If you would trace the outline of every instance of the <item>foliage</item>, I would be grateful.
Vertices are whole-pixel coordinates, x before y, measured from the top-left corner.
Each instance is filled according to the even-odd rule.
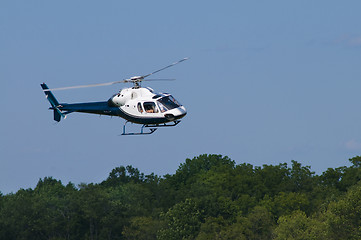
[[[76,187],[71,183],[64,185],[61,181],[48,177],[39,180],[35,189],[21,189],[15,193],[7,194],[0,194],[0,239],[144,239],[326,239],[361,239],[361,157],[357,156],[350,159],[351,167],[330,168],[319,175],[315,175],[310,166],[303,166],[295,161],[291,161],[291,166],[285,163],[256,167],[245,163],[237,164],[227,156],[205,154],[184,161],[174,174],[168,174],[162,177],[153,174],[145,175],[132,166],[120,166],[113,169],[106,180],[98,184],[81,184]]]
[[[278,220],[278,225],[275,230],[275,235],[278,236],[274,239],[281,240],[310,240],[314,239],[315,240],[328,239],[326,236],[326,225],[318,220],[307,217],[303,211],[298,210],[291,213],[293,214],[281,216]]]

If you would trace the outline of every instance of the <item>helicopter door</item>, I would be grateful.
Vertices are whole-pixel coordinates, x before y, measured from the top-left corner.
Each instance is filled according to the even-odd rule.
[[[155,103],[153,102],[144,102],[143,105],[144,109],[146,113],[158,113],[158,108],[157,108]]]

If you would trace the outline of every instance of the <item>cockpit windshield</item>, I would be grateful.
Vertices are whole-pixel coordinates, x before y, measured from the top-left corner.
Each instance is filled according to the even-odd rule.
[[[170,95],[169,96],[163,97],[157,100],[158,102],[159,108],[160,108],[162,112],[166,112],[165,111],[180,107],[182,105]]]

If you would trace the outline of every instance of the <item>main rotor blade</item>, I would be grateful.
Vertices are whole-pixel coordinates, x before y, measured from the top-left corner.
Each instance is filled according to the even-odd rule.
[[[113,84],[129,82],[128,80],[123,80],[121,81],[117,81],[105,83],[94,84],[84,85],[73,86],[67,87],[55,88],[49,89],[45,89],[44,92],[49,91],[65,90],[72,89],[82,88],[95,87],[104,86],[113,85]]]
[[[175,65],[189,59],[190,58],[184,58],[180,60],[165,67],[151,73],[146,75],[142,76],[142,78],[145,78],[151,75],[166,69]]]
[[[177,79],[145,79],[142,81],[174,81]]]
[[[50,91],[65,90],[72,89],[85,88],[92,87],[107,86],[120,83],[125,83],[129,82],[138,83],[142,81],[172,81],[176,79],[150,79],[144,80],[144,78],[173,66],[184,61],[190,59],[188,58],[184,58],[180,60],[167,66],[160,69],[149,74],[143,76],[139,76],[133,77],[132,78],[119,81],[110,82],[106,83],[93,84],[85,85],[74,86],[57,88],[47,89],[42,90],[45,92]]]

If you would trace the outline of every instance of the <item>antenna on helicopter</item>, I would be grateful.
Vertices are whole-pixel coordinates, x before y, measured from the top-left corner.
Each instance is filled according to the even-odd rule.
[[[180,60],[160,69],[148,74],[141,76],[134,76],[128,79],[125,79],[120,81],[116,81],[104,83],[94,84],[82,85],[66,87],[57,88],[49,89],[45,89],[43,90],[44,92],[60,90],[64,90],[82,88],[94,87],[107,86],[120,83],[126,83],[130,82],[134,84],[134,88],[140,88],[140,83],[143,81],[172,81],[176,79],[144,79],[154,74],[164,70],[177,64],[189,59],[188,57]]]

